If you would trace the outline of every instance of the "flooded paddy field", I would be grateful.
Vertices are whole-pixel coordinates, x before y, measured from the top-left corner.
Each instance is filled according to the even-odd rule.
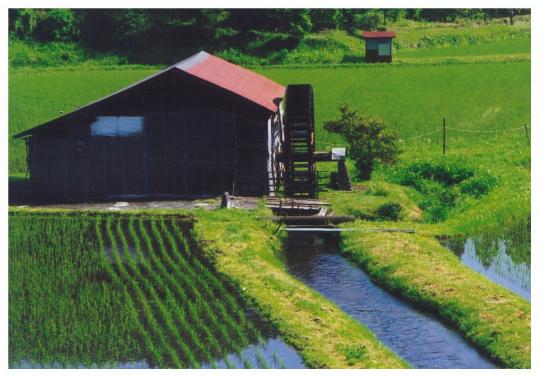
[[[525,231],[511,234],[489,235],[458,239],[445,240],[441,243],[456,254],[460,259],[462,263],[496,283],[519,295],[530,302],[531,298],[531,278],[530,255],[531,251],[530,232]]]
[[[286,243],[286,264],[289,272],[332,301],[352,317],[365,325],[386,345],[416,368],[497,368],[492,361],[480,353],[455,330],[449,327],[429,313],[425,312],[394,296],[373,283],[361,269],[340,255],[339,250],[339,239],[310,233],[290,233]]]
[[[10,215],[9,362],[11,368],[69,368],[73,367],[126,368],[304,368],[302,360],[296,351],[285,343],[268,323],[236,293],[236,289],[212,269],[211,264],[194,248],[189,233],[192,220],[180,218],[121,216],[46,216]]]

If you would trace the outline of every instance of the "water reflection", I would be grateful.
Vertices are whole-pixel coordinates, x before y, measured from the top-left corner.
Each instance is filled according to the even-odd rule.
[[[463,263],[472,269],[480,273],[494,282],[514,292],[529,301],[531,298],[531,281],[530,266],[525,262],[521,262],[517,263],[512,259],[510,250],[513,246],[505,240],[481,238],[470,238],[463,240],[453,240],[442,243],[457,255]]]
[[[368,327],[382,342],[415,367],[420,368],[496,368],[493,363],[482,355],[473,347],[456,331],[446,326],[430,314],[422,311],[392,295],[373,283],[365,273],[339,254],[339,245],[335,238],[328,239],[308,233],[303,234],[299,232],[288,236],[286,247],[286,262],[289,272],[325,296],[339,306],[342,310]]]
[[[283,368],[292,369],[301,368],[305,368],[302,359],[296,350],[281,340],[280,336],[275,336],[265,340],[261,340],[257,343],[245,347],[237,353],[231,353],[221,359],[207,363],[202,364],[201,368],[216,368],[220,369],[235,368],[254,368],[261,369],[270,368],[274,369]],[[27,360],[22,360],[10,367],[12,368],[23,369],[44,369],[48,368],[59,369],[63,368],[74,369],[102,368],[109,369],[147,369],[152,367],[146,360],[136,361],[110,362],[99,364],[79,364],[55,362],[49,363],[40,363]]]

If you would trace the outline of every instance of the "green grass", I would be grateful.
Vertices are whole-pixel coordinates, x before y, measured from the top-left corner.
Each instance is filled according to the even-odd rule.
[[[239,353],[240,349],[265,338],[259,321],[246,315],[246,304],[235,291],[192,247],[188,239],[192,218],[181,214],[166,218],[153,214],[145,216],[82,212],[12,211],[9,217],[9,362],[12,367],[23,361],[50,366],[109,366],[121,362],[146,360],[151,366],[165,368],[199,367],[202,363],[210,363],[230,353]]]
[[[471,341],[505,366],[512,368],[531,368],[531,310],[530,303],[463,265],[456,256],[432,238],[416,235],[352,232],[343,234],[343,250],[346,255],[365,269],[376,282],[412,302],[427,307],[455,326]]]
[[[352,215],[358,218],[366,220],[391,220],[380,214],[381,207],[390,204],[399,204],[401,208],[399,220],[417,222],[421,219],[422,213],[414,201],[410,198],[411,191],[398,185],[388,183],[380,181],[371,181],[360,184],[355,184],[353,192],[335,191],[329,191],[321,194],[321,200],[332,202],[332,210],[338,214]]]
[[[49,67],[82,64],[88,66],[103,66],[123,64],[127,63],[126,59],[120,57],[113,54],[97,53],[91,53],[83,49],[79,44],[71,42],[58,42],[40,43],[29,41],[22,41],[14,38],[10,38],[9,43],[9,63],[11,68],[20,67]]]
[[[398,62],[404,58],[428,58],[441,57],[452,58],[466,56],[509,56],[519,54],[530,55],[531,47],[531,42],[530,38],[521,38],[515,39],[500,40],[481,43],[450,46],[423,48],[400,49],[395,51],[395,57]]]
[[[493,23],[486,24],[476,23],[477,24],[469,23],[464,24],[454,23],[422,23],[408,22],[403,26],[397,25],[388,29],[396,31],[395,45],[396,49],[402,51],[410,49],[417,49],[456,46],[479,45],[489,42],[525,39],[530,39],[531,32],[530,21],[525,21],[512,25]]]
[[[530,120],[530,62],[516,62],[508,64],[494,63],[404,66],[378,65],[337,68],[260,68],[259,72],[281,83],[310,83],[314,86],[315,102],[315,114],[317,125],[317,141],[322,149],[325,143],[337,143],[340,139],[321,128],[324,121],[338,116],[338,105],[345,102],[370,114],[381,117],[405,139],[417,136],[427,132],[441,131],[442,117],[447,117],[448,127],[478,130],[494,130],[521,126]],[[485,135],[453,133],[449,132],[449,147],[474,142],[486,140]],[[434,152],[440,152],[441,134],[431,136]],[[405,147],[423,145],[424,141],[405,141]]]

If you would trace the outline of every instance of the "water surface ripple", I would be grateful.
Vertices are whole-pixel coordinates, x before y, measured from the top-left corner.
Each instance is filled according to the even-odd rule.
[[[291,233],[286,242],[286,263],[289,272],[335,303],[345,312],[369,328],[386,345],[416,368],[497,368],[495,364],[481,354],[456,331],[448,327],[432,315],[416,308],[374,284],[364,272],[339,254],[339,244],[336,238],[313,236],[313,233]]]

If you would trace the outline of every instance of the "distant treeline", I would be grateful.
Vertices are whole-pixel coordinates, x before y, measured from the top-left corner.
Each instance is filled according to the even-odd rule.
[[[178,48],[202,48],[210,50],[237,49],[242,50],[249,45],[251,52],[264,54],[268,52],[294,48],[306,34],[327,29],[336,29],[349,31],[384,29],[386,24],[406,19],[433,22],[454,22],[461,19],[487,20],[506,16],[511,24],[515,15],[530,14],[530,9],[9,9],[9,29],[11,38],[41,42],[75,42],[90,50],[119,52]]]

